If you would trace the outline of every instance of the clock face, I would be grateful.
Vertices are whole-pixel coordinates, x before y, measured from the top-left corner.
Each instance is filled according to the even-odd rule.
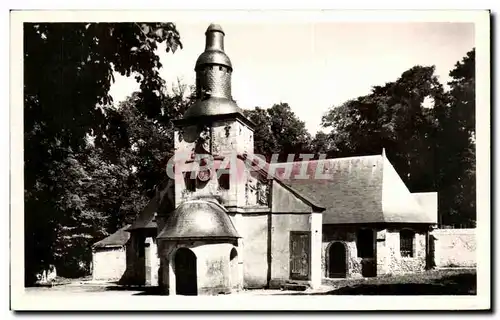
[[[201,182],[208,182],[206,181],[210,180],[211,174],[211,170],[209,169],[204,169],[200,171],[199,170],[197,177]]]

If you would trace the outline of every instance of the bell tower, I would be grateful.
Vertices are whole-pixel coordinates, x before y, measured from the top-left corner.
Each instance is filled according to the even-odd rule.
[[[207,155],[219,159],[245,154],[253,154],[253,140],[254,124],[244,116],[243,111],[232,98],[231,81],[233,67],[230,59],[224,50],[224,41],[225,33],[219,24],[211,24],[205,32],[206,39],[205,48],[198,58],[195,65],[196,79],[196,101],[190,106],[181,119],[174,122],[176,127],[174,137],[175,159],[196,158],[196,155]],[[176,168],[176,176],[175,201],[177,206],[184,201],[199,197],[219,196],[223,198],[223,205],[237,205],[237,182],[222,181],[217,178],[208,178],[206,173],[189,171],[192,179],[185,178],[189,170],[185,166],[181,175]]]
[[[222,29],[219,25],[211,24],[206,32],[206,40],[205,51],[199,57],[196,63],[195,69],[196,75],[196,83],[197,97],[200,99],[208,99],[211,97],[224,99],[232,101],[231,90],[231,75],[233,71],[231,61],[224,51],[224,33]]]

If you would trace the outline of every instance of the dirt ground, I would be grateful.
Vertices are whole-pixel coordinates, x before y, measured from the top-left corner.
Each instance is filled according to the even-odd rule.
[[[279,290],[245,290],[238,293],[238,295],[476,295],[476,270],[433,270],[424,273],[396,276],[383,276],[375,278],[355,279],[325,279],[322,287],[314,290],[310,289],[302,292]],[[36,287],[26,288],[26,293],[31,295],[60,295],[75,294],[109,296],[159,295],[158,288],[132,288],[119,286],[113,283],[97,282],[86,280],[76,280],[67,283],[50,287]]]

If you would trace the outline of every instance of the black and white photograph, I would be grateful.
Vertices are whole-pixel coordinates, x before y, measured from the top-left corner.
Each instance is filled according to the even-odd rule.
[[[485,310],[490,308],[490,13],[486,11],[384,11],[252,12],[248,11],[202,12],[88,12],[22,11],[11,11],[11,201],[10,226],[11,310],[27,310],[177,310]]]

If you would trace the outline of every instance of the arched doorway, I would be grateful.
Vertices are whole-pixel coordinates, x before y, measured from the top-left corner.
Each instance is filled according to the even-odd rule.
[[[230,254],[230,264],[229,262],[230,270],[230,285],[231,289],[238,289],[239,285],[238,266],[238,254],[236,249],[232,247]]]
[[[175,254],[175,259],[174,257],[175,265],[176,287],[176,294],[181,295],[197,295],[197,273],[196,256],[190,249],[184,248],[179,248]]]
[[[330,245],[328,252],[328,278],[345,278],[347,274],[347,255],[346,248],[344,244],[340,242],[335,242]]]

